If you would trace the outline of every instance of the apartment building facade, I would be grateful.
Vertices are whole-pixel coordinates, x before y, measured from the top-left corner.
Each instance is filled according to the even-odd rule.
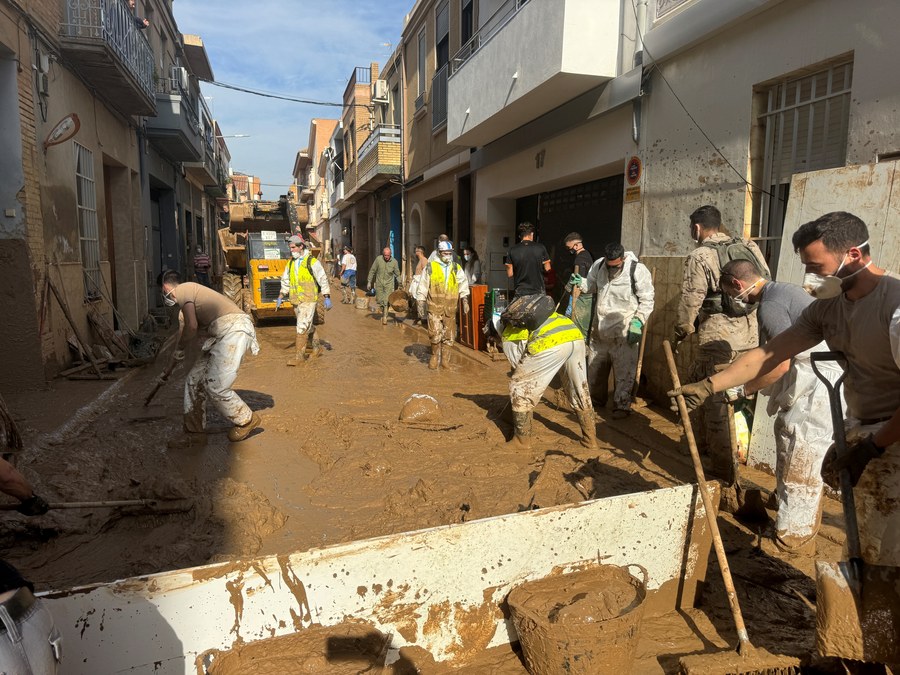
[[[298,152],[295,158],[293,173],[296,189],[296,198],[300,204],[306,205],[309,211],[308,230],[312,232],[317,241],[322,242],[324,259],[331,260],[334,254],[329,227],[330,196],[328,185],[321,167],[323,161],[328,161],[325,151],[330,145],[332,135],[337,127],[340,120],[333,119],[313,118],[310,123],[307,147]]]
[[[0,330],[0,346],[19,357],[8,361],[3,377],[3,390],[45,387],[46,380],[72,360],[73,336],[80,335],[85,343],[99,342],[91,326],[101,324],[111,328],[136,329],[156,301],[148,191],[149,165],[143,121],[155,118],[159,111],[154,74],[156,61],[152,34],[171,23],[172,41],[181,40],[171,16],[171,0],[141,1],[135,13],[124,0],[42,0],[26,4],[0,0],[0,117],[4,131],[0,144],[0,249],[11,284],[0,300],[0,310],[9,319]]]

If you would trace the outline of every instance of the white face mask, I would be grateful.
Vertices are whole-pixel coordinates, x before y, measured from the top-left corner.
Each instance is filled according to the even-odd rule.
[[[295,251],[291,251],[292,258],[296,260],[301,258],[301,251],[299,251],[293,250]]]
[[[464,257],[465,260],[467,261],[471,260],[471,255],[467,254],[465,254]]]
[[[734,297],[734,299],[742,303],[746,303],[750,293],[752,292],[754,288],[760,284],[763,280],[759,279],[747,287]]]
[[[171,293],[167,293],[163,290],[163,296],[164,304],[170,307],[176,305],[176,300]]]
[[[844,277],[837,276],[846,263],[846,253],[843,260],[834,274],[828,275],[822,275],[814,273],[806,273],[802,285],[805,291],[817,299],[830,299],[835,298],[841,295],[842,291],[843,282],[855,276],[872,264],[871,260],[858,270]],[[867,240],[861,244],[856,248],[861,248],[869,244]]]
[[[451,261],[452,257],[452,253],[442,253],[441,252],[440,257],[442,261],[447,262]]]

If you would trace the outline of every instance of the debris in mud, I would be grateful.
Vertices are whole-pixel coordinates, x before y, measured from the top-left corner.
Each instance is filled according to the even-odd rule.
[[[198,672],[210,675],[280,675],[284,673],[330,673],[334,675],[356,675],[363,672],[377,672],[383,667],[391,637],[380,632],[368,622],[349,620],[335,626],[329,627],[314,625],[291,634],[239,645],[228,651],[211,650],[198,657]]]
[[[287,516],[271,504],[265,496],[247,485],[226,477],[219,482],[213,495],[214,511],[229,523],[229,532],[231,543],[239,555],[255,555],[261,550],[263,538],[281,529],[287,521]]]
[[[421,394],[412,394],[405,402],[399,416],[399,420],[405,422],[424,422],[439,421],[441,416],[440,408],[436,399],[432,396]]]

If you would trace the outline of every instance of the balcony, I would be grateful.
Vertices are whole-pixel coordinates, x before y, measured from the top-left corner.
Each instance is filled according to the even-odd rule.
[[[340,204],[344,198],[344,184],[342,180],[333,185],[330,196],[330,206],[333,211],[339,209]],[[336,214],[330,213],[331,217]]]
[[[174,161],[185,162],[199,162],[204,154],[199,126],[199,118],[190,100],[190,96],[181,88],[180,84],[168,78],[158,80],[156,97],[157,113],[155,117],[146,119],[146,133],[152,144],[163,154]]]
[[[480,27],[473,37],[451,58],[448,91],[447,142],[471,147],[483,145],[504,135],[566,102],[614,78],[617,74],[617,60],[621,6],[620,0],[556,0],[550,1],[506,0]]]
[[[390,181],[392,177],[400,176],[401,160],[401,127],[394,125],[377,125],[359,149],[357,168],[357,181],[356,185],[357,189],[374,190]]]
[[[154,60],[151,46],[136,23],[135,16],[123,0],[65,0],[65,22],[60,25],[60,44],[63,55],[110,105],[125,115],[155,115],[157,111],[153,82]]]
[[[201,145],[203,149],[201,161],[192,162],[185,162],[183,166],[187,176],[201,186],[211,185],[217,183],[218,179],[218,171],[217,162],[213,151],[212,138],[202,138]]]

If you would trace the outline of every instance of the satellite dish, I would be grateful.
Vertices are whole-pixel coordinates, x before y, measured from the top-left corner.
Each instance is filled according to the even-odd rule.
[[[80,121],[77,113],[71,113],[61,120],[51,131],[48,135],[43,144],[45,150],[51,146],[59,144],[64,142],[76,135],[80,128]]]

